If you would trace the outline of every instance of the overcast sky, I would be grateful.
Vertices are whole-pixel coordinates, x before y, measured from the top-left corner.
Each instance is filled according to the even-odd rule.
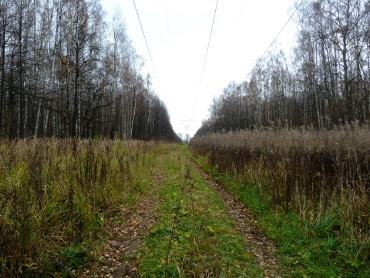
[[[185,134],[186,130],[182,121],[192,120],[187,132],[192,136],[201,125],[202,120],[208,118],[208,109],[214,97],[220,95],[223,89],[232,81],[240,82],[244,80],[257,61],[262,55],[288,19],[293,10],[294,0],[219,0],[213,31],[203,77],[201,81],[202,72],[216,4],[216,0],[135,0],[154,63],[156,74],[153,68],[132,0],[102,0],[103,8],[109,15],[116,11],[120,10],[125,21],[128,35],[138,54],[143,57],[146,62],[142,72],[144,76],[148,73],[152,76],[152,86],[157,95],[165,102],[171,118],[171,122],[175,132]],[[291,21],[279,37],[278,41],[285,50],[289,49],[295,33],[294,21]]]

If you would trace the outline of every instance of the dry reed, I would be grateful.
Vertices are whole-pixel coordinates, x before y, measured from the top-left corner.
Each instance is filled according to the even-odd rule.
[[[239,175],[241,183],[246,179],[250,179],[253,184],[263,185],[275,207],[288,211],[293,210],[299,212],[301,216],[307,219],[313,219],[327,210],[336,211],[342,221],[340,221],[342,226],[346,226],[356,236],[365,236],[369,233],[370,213],[370,130],[366,127],[343,126],[332,130],[296,130],[285,129],[277,131],[270,129],[213,134],[193,138],[191,144],[192,151],[197,155],[206,156],[209,164],[221,171],[235,173]]]

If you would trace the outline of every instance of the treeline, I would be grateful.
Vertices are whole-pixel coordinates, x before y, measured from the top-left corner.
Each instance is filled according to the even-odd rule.
[[[368,123],[370,115],[370,0],[312,0],[303,2],[297,13],[297,21],[298,31],[296,44],[292,52],[287,55],[283,51],[272,50],[259,61],[247,80],[239,84],[232,82],[225,88],[220,96],[216,98],[210,108],[210,118],[204,122],[197,134],[203,134],[222,130],[249,129],[271,126],[278,127],[290,127],[312,126],[318,129],[323,128],[330,129],[339,124],[357,122],[361,124]]]
[[[0,1],[0,138],[20,138],[33,136],[42,137],[91,137],[98,136],[127,139],[159,139],[176,140],[177,138],[172,128],[166,107],[150,88],[150,76],[142,77],[140,71],[142,60],[136,53],[127,36],[124,23],[117,13],[109,23],[104,21],[104,13],[98,0],[16,0],[14,1]]]

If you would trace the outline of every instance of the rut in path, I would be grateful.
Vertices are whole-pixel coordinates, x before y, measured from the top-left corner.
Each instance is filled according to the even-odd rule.
[[[226,205],[230,214],[234,219],[237,230],[244,239],[246,243],[246,247],[251,249],[252,252],[255,256],[258,263],[264,271],[264,277],[282,277],[282,275],[278,268],[277,258],[274,256],[275,246],[272,240],[265,236],[261,231],[256,224],[257,222],[254,218],[249,208],[242,204],[242,202],[229,193],[222,185],[216,182],[202,169],[192,160],[193,165],[201,175],[215,191],[217,191],[222,200]]]

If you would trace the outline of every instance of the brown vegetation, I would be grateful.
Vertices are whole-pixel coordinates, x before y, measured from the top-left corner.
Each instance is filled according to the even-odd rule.
[[[369,231],[370,212],[369,208],[370,198],[370,178],[369,174],[370,160],[370,128],[364,128],[345,126],[330,130],[291,130],[285,129],[277,131],[270,129],[213,134],[192,138],[191,147],[195,154],[206,155],[211,166],[216,167],[221,171],[231,172],[239,175],[241,183],[249,183],[256,184],[268,190],[268,194],[276,208],[297,211],[305,218],[312,219],[325,210],[330,210],[339,216],[341,225],[349,228],[353,235],[366,235]]]

